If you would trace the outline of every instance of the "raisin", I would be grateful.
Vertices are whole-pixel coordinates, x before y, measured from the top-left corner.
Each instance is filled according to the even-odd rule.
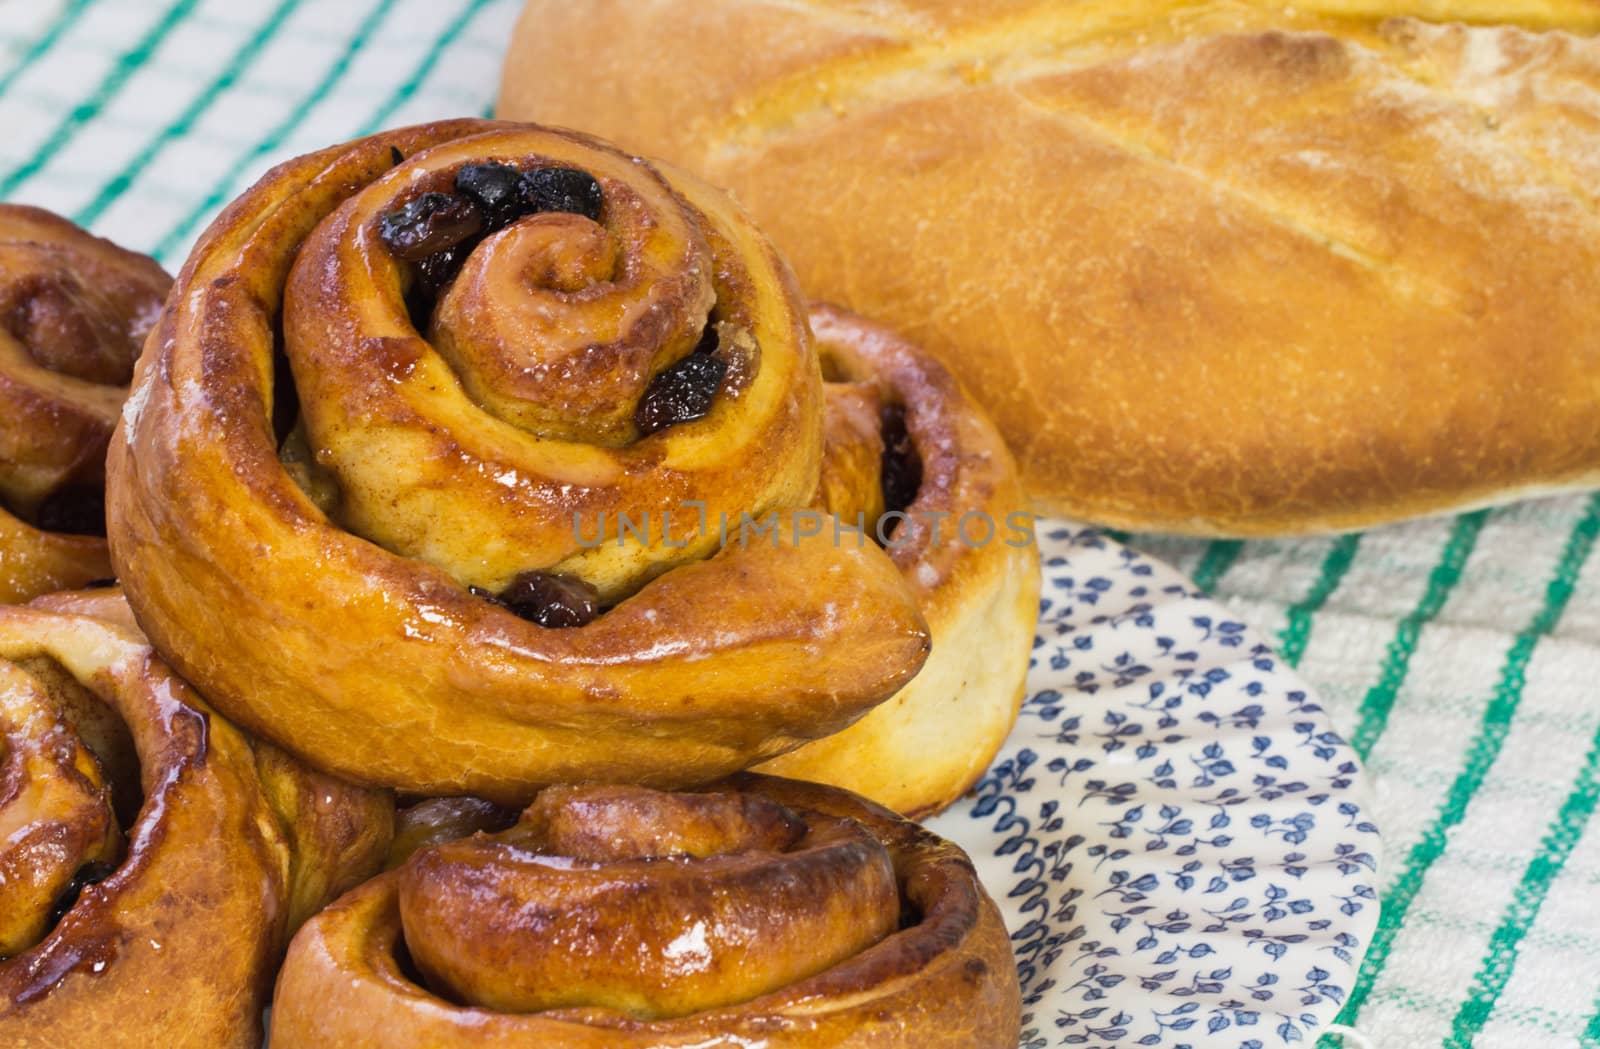
[[[300,401],[286,353],[281,344],[283,337],[280,330],[277,336],[280,345],[275,348],[272,361],[273,371],[272,420],[276,446],[281,448],[300,418]]]
[[[416,262],[416,271],[420,288],[430,298],[435,297],[455,278],[470,251],[471,244],[460,244],[434,253]]]
[[[502,606],[521,618],[548,628],[569,628],[583,626],[593,621],[600,613],[600,598],[597,590],[580,578],[570,575],[532,571],[518,575],[503,592],[496,594],[483,588],[470,587],[469,591],[475,596]]]
[[[468,198],[433,192],[424,194],[401,208],[382,214],[378,224],[379,236],[393,255],[407,261],[418,261],[436,253],[459,245],[481,233],[484,227],[484,215]]]
[[[486,216],[490,232],[502,228],[529,212],[522,193],[524,175],[516,168],[505,164],[490,162],[465,166],[458,171],[455,178],[456,191],[473,201]]]
[[[49,916],[49,922],[52,929],[76,903],[85,887],[103,881],[114,873],[117,869],[114,865],[92,861],[80,868],[55,902]]]
[[[922,482],[922,464],[906,425],[905,410],[902,405],[889,405],[883,411],[881,421],[883,448],[881,463],[880,481],[886,512],[900,512],[905,510],[916,497]]]
[[[696,353],[679,361],[656,376],[645,391],[635,410],[635,421],[642,434],[649,435],[671,426],[701,418],[708,414],[729,367],[723,359],[708,354]]]
[[[523,177],[521,191],[525,208],[530,212],[567,212],[583,215],[594,221],[599,221],[604,201],[603,191],[599,183],[592,175],[577,169],[556,167],[534,169]]]
[[[710,354],[715,353],[719,346],[719,334],[715,323],[707,322],[700,339],[692,352],[696,354]]]
[[[41,503],[35,515],[35,526],[43,531],[79,535],[104,537],[106,533],[104,491],[98,488],[83,486],[73,486],[58,490]]]

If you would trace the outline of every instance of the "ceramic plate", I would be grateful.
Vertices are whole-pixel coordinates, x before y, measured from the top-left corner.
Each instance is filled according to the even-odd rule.
[[[1166,566],[1089,530],[1041,521],[1044,580],[1042,611],[1022,718],[995,765],[967,798],[931,825],[969,850],[1011,928],[1024,994],[1023,1048],[1134,1046],[1248,1049],[1311,1043],[1338,1012],[1377,921],[1379,839],[1358,761],[1306,686],[1257,634]]]

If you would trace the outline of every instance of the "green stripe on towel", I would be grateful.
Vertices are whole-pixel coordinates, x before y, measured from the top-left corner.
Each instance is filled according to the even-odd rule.
[[[91,5],[90,0],[74,0],[64,6],[59,15],[24,53],[13,67],[0,76],[0,95],[4,95],[22,75],[52,49],[56,44],[77,22],[79,18]]]
[[[91,202],[72,216],[80,225],[91,226],[108,207],[126,191],[161,151],[192,130],[199,118],[227,93],[277,34],[289,17],[301,6],[302,0],[281,0],[267,19],[245,41],[229,60],[217,77],[200,88],[183,112],[140,150],[120,171],[104,184]]]
[[[479,14],[490,5],[491,0],[471,0],[448,25],[410,75],[388,99],[371,116],[356,137],[373,134],[386,128],[397,110],[415,95],[443,55]]]
[[[1600,494],[1587,501],[1585,511],[1571,530],[1554,574],[1547,585],[1543,605],[1507,652],[1494,694],[1484,711],[1479,729],[1465,756],[1465,762],[1438,813],[1405,859],[1404,869],[1382,901],[1384,919],[1375,936],[1364,965],[1338,1022],[1353,1026],[1386,965],[1397,936],[1431,866],[1445,850],[1449,831],[1460,823],[1502,747],[1522,697],[1528,663],[1540,639],[1554,629],[1572,596],[1577,578],[1600,533]]]
[[[1521,943],[1534,923],[1553,883],[1560,875],[1600,801],[1600,733],[1596,734],[1572,787],[1522,877],[1515,896],[1490,941],[1490,948],[1473,980],[1470,996],[1459,1008],[1447,1044],[1451,1049],[1471,1049],[1511,976],[1519,955]]]
[[[1359,534],[1343,535],[1333,543],[1321,566],[1318,577],[1306,596],[1287,609],[1287,622],[1279,636],[1280,655],[1292,666],[1298,666],[1308,644],[1314,624],[1314,618],[1342,582],[1356,558],[1361,538]]]
[[[93,123],[131,77],[145,65],[162,42],[197,6],[199,0],[178,0],[139,40],[134,46],[120,56],[89,98],[64,115],[31,159],[18,167],[0,181],[0,198],[9,197],[20,186],[39,172],[86,127]]]
[[[1400,622],[1383,661],[1378,682],[1367,694],[1361,705],[1357,726],[1350,742],[1364,760],[1383,733],[1398,694],[1406,679],[1411,661],[1423,630],[1439,613],[1460,579],[1466,563],[1474,549],[1488,514],[1481,511],[1457,517],[1419,604]]]
[[[233,188],[250,167],[274,151],[334,89],[347,74],[350,67],[394,7],[395,0],[380,0],[367,14],[323,76],[282,121],[273,127],[217,180],[210,191],[158,241],[152,253],[162,261],[171,261],[180,248],[187,250],[187,241],[200,221],[227,202]]]
[[[1209,543],[1201,560],[1193,572],[1192,580],[1200,590],[1207,593],[1212,593],[1220,579],[1237,560],[1243,548],[1243,544],[1236,540],[1219,540]]]

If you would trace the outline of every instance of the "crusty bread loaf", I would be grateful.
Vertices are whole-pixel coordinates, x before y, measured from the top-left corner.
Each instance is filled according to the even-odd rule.
[[[1350,528],[1600,481],[1600,41],[1600,1],[1580,0],[1247,3],[906,0],[781,4],[742,0],[614,0],[578,5],[531,0],[509,55],[501,113],[582,127],[694,169],[731,188],[790,257],[809,292],[887,321],[942,356],[986,404],[1022,460],[1025,481],[1041,507],[1119,526],[1236,535]]]

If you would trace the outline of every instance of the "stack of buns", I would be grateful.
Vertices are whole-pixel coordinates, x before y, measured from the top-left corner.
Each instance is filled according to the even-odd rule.
[[[1038,601],[1038,560],[1014,462],[993,425],[946,370],[898,334],[840,310],[805,305],[787,265],[740,209],[706,183],[575,133],[462,119],[395,130],[295,159],[271,171],[206,230],[159,309],[166,279],[153,265],[32,212],[14,250],[54,260],[14,279],[8,366],[36,388],[90,393],[97,425],[51,431],[8,417],[8,463],[34,487],[0,489],[22,521],[74,484],[104,481],[112,585],[39,597],[37,607],[0,608],[0,819],[21,829],[0,850],[0,1039],[12,1044],[254,1046],[272,981],[275,1046],[578,1046],[969,1047],[1010,1049],[1021,1023],[1017,976],[1003,922],[965,854],[905,819],[947,807],[980,776],[1017,718]],[[15,595],[85,581],[24,555],[0,560]],[[145,283],[68,279],[114,263]],[[128,390],[131,339],[151,332]]]

